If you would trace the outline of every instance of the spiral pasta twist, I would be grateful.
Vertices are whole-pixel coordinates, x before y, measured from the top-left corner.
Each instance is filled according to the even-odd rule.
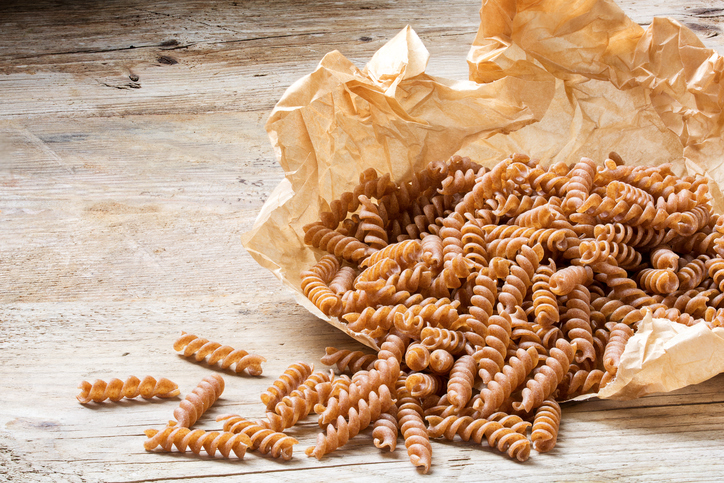
[[[510,313],[503,312],[499,315],[494,315],[490,317],[488,327],[488,335],[485,340],[486,346],[476,351],[473,355],[478,367],[478,371],[484,383],[490,382],[493,378],[504,366],[512,330]]]
[[[316,445],[308,447],[305,452],[309,456],[313,456],[319,459],[347,443],[349,439],[357,435],[362,430],[369,426],[371,422],[378,419],[382,413],[389,410],[393,403],[389,390],[386,385],[381,385],[377,391],[372,391],[369,395],[369,401],[361,399],[358,408],[350,408],[347,421],[341,414],[337,419],[336,428],[331,424],[327,425],[326,433],[319,433]],[[255,440],[252,435],[252,442]]]
[[[464,355],[457,360],[450,371],[447,389],[448,400],[454,405],[459,408],[465,406],[472,396],[472,387],[474,382],[477,366],[475,359],[472,356]]]
[[[387,233],[385,229],[386,221],[386,214],[383,207],[381,211],[366,195],[360,195],[358,198],[362,207],[359,215],[361,222],[358,228],[365,233],[364,238],[365,243],[374,249],[378,250],[383,248],[388,245],[388,240]]]
[[[416,372],[408,374],[406,381],[406,387],[411,396],[422,398],[439,392],[441,388],[445,387],[445,382],[440,376]]]
[[[334,276],[334,277],[330,282],[328,286],[336,295],[341,295],[353,288],[353,282],[357,275],[357,272],[354,268],[345,266],[340,268]]]
[[[432,449],[423,419],[423,412],[418,399],[410,395],[406,385],[407,381],[405,376],[402,374],[396,383],[396,389],[398,400],[398,407],[397,420],[400,431],[404,439],[410,461],[415,467],[421,467],[423,473],[427,473],[430,469],[432,454]]]
[[[564,339],[559,339],[556,343],[556,347],[550,350],[550,355],[533,379],[529,380],[522,392],[522,402],[512,402],[513,409],[517,411],[522,410],[525,412],[529,412],[533,409],[538,407],[552,394],[563,379],[573,359],[576,350],[575,345],[572,345]]]
[[[421,344],[430,351],[441,349],[445,350],[453,355],[459,355],[465,351],[466,338],[463,332],[439,328],[426,327],[421,330]]]
[[[250,440],[249,450],[258,451],[262,454],[269,454],[275,458],[281,458],[284,460],[291,460],[293,453],[293,445],[298,444],[297,440],[280,432],[277,432],[264,427],[258,423],[246,419],[238,415],[232,414],[218,416],[216,421],[223,422],[223,430],[235,434],[245,434]]]
[[[561,317],[562,329],[565,335],[570,342],[576,344],[581,354],[576,358],[577,362],[581,362],[587,359],[591,361],[596,361],[596,351],[594,345],[593,333],[590,321],[590,293],[585,286],[579,284],[568,294],[564,310]]]
[[[108,382],[98,379],[92,384],[86,381],[82,381],[78,387],[82,391],[76,397],[80,403],[85,404],[91,401],[98,403],[108,399],[114,402],[119,401],[124,398],[132,399],[140,396],[145,399],[149,399],[153,397],[164,398],[169,398],[177,396],[180,392],[177,384],[166,378],[161,378],[158,380],[150,376],[146,376],[142,381],[135,376],[131,376],[124,381],[116,378],[111,378]]]
[[[447,374],[453,367],[455,360],[453,356],[448,352],[442,349],[435,349],[430,355],[429,369],[434,373],[439,374]]]
[[[274,408],[273,412],[267,412],[267,418],[270,423],[270,429],[277,431],[281,431],[294,425],[302,418],[311,413],[316,404],[321,404],[326,403],[332,391],[331,378],[328,374],[317,372],[308,377],[299,387],[283,398]]]
[[[377,358],[374,354],[368,354],[361,351],[340,350],[333,347],[325,347],[326,355],[321,358],[321,362],[325,365],[329,366],[336,365],[339,371],[344,372],[349,372],[353,374],[363,370],[367,371],[373,368],[374,363]]]
[[[679,287],[679,280],[673,269],[643,269],[638,274],[638,283],[646,290],[658,294],[669,294],[676,291]]]
[[[286,396],[303,383],[313,372],[313,366],[304,362],[296,362],[289,366],[287,370],[276,380],[272,384],[266,391],[262,393],[260,397],[262,401],[266,406],[268,411],[272,411],[276,405]]]
[[[217,451],[225,458],[229,458],[232,452],[240,459],[244,458],[247,448],[251,446],[251,440],[247,435],[216,431],[208,432],[201,430],[191,430],[185,427],[171,424],[162,430],[149,429],[144,431],[148,438],[144,443],[144,448],[149,452],[159,446],[166,451],[172,451],[174,445],[180,453],[184,453],[188,449],[195,454],[199,455],[202,449],[210,456],[214,456]]]
[[[532,430],[531,439],[533,448],[540,453],[550,451],[555,447],[561,418],[561,409],[558,403],[552,399],[546,399],[536,412]]]
[[[239,374],[245,372],[253,376],[258,376],[262,374],[262,370],[261,363],[267,361],[264,357],[249,353],[241,349],[233,349],[232,347],[213,342],[195,335],[182,332],[181,337],[174,342],[173,348],[177,351],[183,351],[183,357],[189,357],[194,356],[196,361],[200,362],[205,360],[208,365],[212,366],[219,364],[222,369],[227,369],[233,366],[236,373]]]
[[[550,288],[550,277],[555,273],[556,269],[554,260],[549,260],[550,265],[539,265],[532,279],[532,298],[535,312],[536,322],[544,327],[551,327],[554,323],[559,322],[560,316],[556,299]]]
[[[539,356],[538,352],[533,346],[526,350],[522,349],[518,349],[515,356],[511,357],[501,371],[495,375],[494,379],[487,383],[487,387],[482,390],[474,408],[480,412],[480,416],[484,418],[488,418],[500,408],[505,400],[523,383],[526,377],[538,364]]]
[[[374,445],[380,449],[386,448],[393,452],[396,448],[399,430],[397,420],[398,414],[398,410],[397,405],[393,403],[389,409],[381,414],[374,423],[372,433]]]
[[[405,355],[405,364],[413,371],[421,371],[427,368],[430,363],[431,353],[425,346],[419,343],[413,343],[408,346]]]
[[[574,212],[581,206],[588,196],[591,189],[596,172],[596,164],[590,159],[584,157],[576,164],[569,174],[569,180],[562,188],[563,193],[565,193],[565,198],[563,204],[563,208],[568,212]]]
[[[706,261],[710,258],[705,255],[700,255],[699,257],[686,261],[685,265],[678,270],[677,277],[679,280],[679,290],[689,290],[698,286],[707,274]]]
[[[457,433],[463,441],[472,440],[480,445],[485,437],[490,447],[508,454],[508,456],[519,461],[526,461],[530,454],[530,441],[523,435],[497,421],[492,421],[485,419],[474,419],[469,416],[458,416],[452,415],[444,418],[437,416],[426,416],[429,425],[428,434],[432,437],[438,437],[443,436],[451,441]]]
[[[555,272],[550,278],[550,288],[553,293],[560,296],[569,294],[577,285],[584,285],[592,279],[592,272],[590,268],[582,266],[570,266]]]
[[[510,274],[506,279],[498,298],[508,313],[514,313],[515,307],[521,305],[531,285],[534,274],[544,253],[541,245],[537,244],[532,248],[525,245],[521,246],[520,254],[516,256],[516,264],[512,265],[510,269]]]
[[[603,363],[605,368],[612,376],[616,374],[620,360],[622,354],[628,341],[634,334],[633,330],[625,324],[619,323],[612,328],[609,342],[604,353]]]
[[[198,419],[204,413],[213,405],[223,392],[225,386],[223,378],[216,374],[204,377],[201,382],[186,397],[174,411],[173,415],[178,422],[178,427],[191,427]]]

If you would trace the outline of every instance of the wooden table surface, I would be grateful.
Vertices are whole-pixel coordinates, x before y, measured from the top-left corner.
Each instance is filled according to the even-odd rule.
[[[226,373],[227,391],[197,426],[216,429],[215,416],[229,411],[260,418],[264,412],[258,396],[293,361],[319,362],[326,345],[359,350],[360,345],[300,308],[272,274],[258,266],[240,245],[240,235],[250,228],[266,197],[283,177],[263,127],[271,108],[290,84],[313,69],[325,53],[337,49],[360,66],[405,25],[411,24],[431,51],[430,74],[466,79],[465,55],[477,29],[479,3],[471,0],[421,1],[399,0],[325,1],[101,2],[3,2],[0,6],[0,481],[131,482],[190,480],[228,482],[227,475],[244,475],[252,479],[403,481],[418,477],[401,442],[394,453],[383,453],[372,446],[369,430],[321,461],[304,456],[304,449],[314,442],[319,429],[312,417],[289,432],[301,441],[289,463],[250,453],[241,461],[143,451],[143,430],[164,425],[180,399],[80,405],[75,398],[80,380],[147,375],[172,378],[186,395],[212,369],[177,356],[170,346],[183,330],[267,356],[260,379]],[[597,401],[565,405],[559,444],[551,454],[535,454],[523,465],[480,445],[433,441],[433,466],[427,480],[612,481],[711,481],[724,475],[724,375],[670,394],[626,402]],[[695,30],[707,45],[724,53],[724,1],[687,1],[625,0],[620,5],[636,21],[646,26],[654,15],[673,17]]]

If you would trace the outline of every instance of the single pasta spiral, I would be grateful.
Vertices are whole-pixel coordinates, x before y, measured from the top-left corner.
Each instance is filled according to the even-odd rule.
[[[157,380],[150,376],[146,376],[142,381],[135,376],[130,376],[125,382],[115,378],[110,379],[108,383],[99,379],[95,380],[92,385],[86,381],[82,381],[78,387],[82,392],[76,396],[80,403],[85,404],[92,400],[97,403],[109,399],[114,402],[120,401],[123,398],[137,398],[139,395],[145,399],[149,399],[153,397],[166,398],[176,397],[180,392],[177,384],[165,378]]]
[[[235,372],[239,374],[245,371],[250,375],[257,376],[262,374],[262,370],[261,363],[267,360],[263,357],[258,355],[252,354],[240,349],[233,349],[232,347],[223,345],[195,335],[182,332],[181,337],[174,342],[173,348],[177,351],[183,351],[183,356],[188,357],[194,356],[196,361],[199,362],[206,360],[207,365],[213,366],[219,362],[221,369],[226,369],[234,365]]]
[[[558,403],[552,399],[546,399],[536,412],[532,429],[531,439],[534,449],[539,452],[547,452],[553,449],[556,443],[561,417],[561,409]]]
[[[381,413],[378,419],[374,422],[372,436],[374,445],[380,449],[388,448],[390,451],[394,451],[396,447],[399,430],[398,426],[397,417],[398,412],[397,405],[393,403],[391,407],[385,412]]]
[[[325,365],[329,366],[336,365],[340,372],[349,372],[353,374],[363,370],[368,370],[372,369],[377,356],[373,354],[369,354],[359,351],[340,350],[333,347],[326,347],[325,351],[326,355],[321,358],[321,362]]]
[[[451,403],[459,408],[465,406],[472,396],[472,387],[474,382],[477,366],[474,358],[468,355],[464,355],[457,360],[450,371],[447,389],[448,399]]]
[[[452,415],[447,417],[433,416],[427,416],[428,425],[428,432],[431,437],[438,437],[443,436],[451,441],[457,433],[465,441],[472,440],[479,444],[486,439],[490,447],[495,448],[499,451],[507,453],[509,457],[522,461],[527,460],[530,454],[530,441],[523,435],[497,421],[482,419],[474,419],[469,416],[458,416]]]
[[[227,431],[221,432],[215,431],[207,432],[199,429],[191,430],[185,427],[171,424],[160,431],[153,429],[146,430],[145,433],[148,438],[144,443],[144,447],[148,452],[159,446],[166,451],[171,451],[174,446],[183,454],[187,448],[195,454],[199,455],[202,449],[210,456],[214,456],[217,451],[225,458],[230,458],[232,451],[239,459],[243,459],[247,448],[252,445],[250,438],[245,434],[235,434]]]
[[[217,417],[217,421],[223,421],[224,425],[224,430],[234,434],[244,433],[250,440],[250,450],[257,451],[263,454],[271,454],[272,457],[287,460],[292,459],[293,449],[293,445],[299,443],[296,439],[279,432],[274,431],[264,427],[257,422],[250,421],[238,415],[229,414]]]
[[[410,461],[415,466],[421,468],[423,473],[427,473],[430,469],[432,454],[432,449],[423,419],[423,413],[422,408],[418,399],[410,395],[406,387],[407,381],[406,375],[401,375],[396,384],[396,389],[398,400],[397,404],[398,408],[397,419],[400,431],[404,439]]]
[[[223,392],[225,386],[223,378],[216,374],[204,377],[201,382],[186,397],[174,411],[173,415],[178,422],[178,427],[191,427],[198,419],[205,412],[213,405]]]

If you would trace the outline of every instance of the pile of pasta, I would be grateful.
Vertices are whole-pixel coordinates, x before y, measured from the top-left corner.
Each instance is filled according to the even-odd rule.
[[[402,433],[411,462],[427,473],[431,463],[431,436],[484,443],[524,462],[532,447],[542,453],[555,445],[561,413],[558,401],[597,391],[615,378],[622,351],[647,311],[685,325],[724,326],[724,218],[713,212],[706,177],[676,175],[670,165],[630,167],[614,152],[599,166],[587,157],[570,166],[562,162],[547,166],[517,153],[489,169],[457,155],[445,162],[434,162],[401,184],[370,169],[362,173],[358,187],[330,203],[317,222],[304,226],[305,243],[320,251],[318,263],[300,274],[303,293],[326,315],[343,319],[351,331],[367,335],[381,348],[376,357],[328,349],[326,361],[352,370],[349,387],[332,396],[320,410],[320,422],[327,430],[306,453],[319,457],[341,445],[371,423],[377,446],[393,449],[398,433]]]

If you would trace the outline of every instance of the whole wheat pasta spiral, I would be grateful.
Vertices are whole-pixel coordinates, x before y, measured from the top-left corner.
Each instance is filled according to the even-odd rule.
[[[288,369],[276,380],[272,384],[266,391],[262,393],[260,397],[262,401],[266,406],[268,411],[272,411],[276,405],[284,397],[289,394],[303,383],[313,372],[313,366],[304,362],[299,362],[291,364]]]
[[[485,437],[490,447],[506,453],[512,458],[521,461],[527,460],[530,454],[530,442],[524,435],[504,426],[500,422],[483,419],[474,419],[469,416],[458,416],[452,415],[444,418],[437,416],[427,416],[428,425],[428,432],[431,437],[438,437],[443,436],[451,441],[457,433],[465,441],[472,440],[480,445]]]
[[[421,468],[423,473],[427,473],[430,468],[432,456],[432,448],[430,444],[428,435],[422,418],[423,412],[418,399],[411,396],[406,386],[406,377],[402,374],[396,384],[398,403],[397,419],[400,431],[405,441],[405,445],[411,462],[414,466]]]
[[[463,332],[439,328],[427,327],[421,330],[421,344],[430,351],[438,349],[442,349],[454,355],[458,355],[464,352],[465,348],[466,338]]]
[[[223,427],[225,431],[235,434],[241,433],[247,436],[250,440],[249,450],[258,451],[263,454],[271,454],[272,457],[287,460],[291,459],[293,454],[293,446],[299,442],[296,439],[288,436],[283,433],[274,431],[266,428],[256,422],[250,421],[240,416],[232,414],[218,416],[216,421],[223,421]]]
[[[274,408],[273,412],[267,412],[267,418],[270,423],[270,429],[277,431],[282,431],[294,425],[301,419],[311,413],[317,404],[325,404],[330,396],[332,391],[331,376],[320,372],[317,372],[308,377],[299,387],[283,398]]]
[[[393,452],[396,448],[399,429],[397,419],[398,410],[397,405],[393,403],[389,409],[381,414],[374,423],[372,435],[374,444],[377,448],[382,449],[386,448]]]
[[[539,358],[538,351],[533,347],[526,349],[518,349],[515,356],[511,357],[501,371],[495,375],[494,379],[490,381],[480,394],[481,397],[475,403],[474,408],[480,411],[481,417],[488,418],[500,408],[505,400],[523,383],[526,377],[537,365]]]
[[[371,422],[379,418],[382,413],[389,410],[393,403],[389,389],[385,384],[378,388],[379,393],[373,390],[369,395],[368,400],[361,399],[357,408],[352,407],[349,411],[347,420],[341,415],[337,417],[336,428],[331,424],[327,425],[326,433],[319,433],[316,446],[311,446],[306,449],[307,456],[313,456],[319,459],[347,443],[349,439],[357,435],[362,430],[369,426]],[[255,440],[252,435],[252,442]]]
[[[186,397],[174,411],[173,415],[178,422],[178,427],[191,427],[198,419],[202,414],[206,412],[211,405],[213,405],[223,392],[225,386],[223,378],[216,374],[204,377],[201,382]]]
[[[419,343],[413,343],[408,346],[405,355],[405,364],[413,371],[421,371],[427,368],[430,364],[431,352],[423,345]]]
[[[245,371],[250,375],[254,376],[258,376],[262,374],[262,370],[261,363],[267,361],[264,357],[254,354],[250,354],[246,351],[239,349],[233,349],[232,347],[213,342],[195,335],[182,332],[181,337],[174,342],[173,348],[177,351],[183,351],[183,356],[188,357],[194,356],[196,361],[200,362],[205,360],[208,365],[213,366],[218,363],[223,370],[229,368],[233,365],[236,373],[239,374]]]
[[[634,334],[633,330],[628,326],[619,322],[612,328],[609,342],[604,353],[603,363],[606,371],[614,375],[617,373],[619,363],[627,342]]]
[[[458,407],[463,407],[469,401],[472,396],[472,387],[474,382],[477,366],[475,360],[472,356],[464,355],[457,360],[450,371],[447,389],[448,398],[452,404]]]
[[[557,439],[561,416],[561,409],[558,403],[554,400],[550,399],[546,399],[536,412],[532,430],[531,439],[534,449],[539,452],[546,452],[552,450],[555,446]]]
[[[560,320],[560,316],[556,299],[550,288],[550,277],[555,273],[556,269],[555,263],[550,259],[550,265],[539,265],[532,279],[532,298],[535,310],[536,322],[542,326],[549,327]]]
[[[315,401],[314,390],[302,388],[278,408],[284,415],[268,413],[269,425],[279,429],[307,414],[312,404],[326,433],[311,452],[320,455],[356,434],[360,408],[369,405],[371,395],[388,389],[393,397],[400,370],[410,371],[404,391],[424,397],[414,415],[417,428],[422,408],[430,419],[430,434],[482,441],[521,460],[528,457],[531,443],[523,436],[530,423],[502,411],[514,411],[535,422],[533,445],[541,452],[553,446],[560,416],[554,401],[599,391],[613,380],[625,342],[634,333],[646,312],[685,325],[724,326],[724,217],[714,213],[704,176],[677,176],[670,165],[627,167],[619,155],[611,152],[601,167],[586,157],[571,167],[562,161],[548,165],[516,153],[490,168],[481,168],[465,157],[433,162],[406,181],[394,182],[370,169],[362,174],[359,186],[332,202],[318,222],[305,226],[305,243],[330,253],[309,271],[303,291],[323,312],[347,321],[347,327],[383,346],[376,361],[350,362],[353,376],[318,385],[330,399]],[[380,445],[390,448],[393,431],[390,413],[379,419]],[[476,371],[483,381],[482,390],[475,395]]]
[[[488,335],[485,340],[487,345],[474,353],[473,356],[478,366],[478,370],[483,382],[488,383],[504,366],[511,335],[512,331],[511,318],[507,312],[501,312],[501,314],[492,316],[487,327]]]
[[[552,394],[563,379],[573,359],[575,352],[575,345],[572,345],[563,339],[559,339],[556,344],[556,347],[550,350],[550,355],[533,379],[529,380],[525,388],[522,393],[522,402],[513,402],[513,407],[516,411],[521,410],[529,412],[533,409],[538,407]]]
[[[329,366],[336,365],[340,372],[349,372],[353,374],[363,370],[369,370],[373,368],[374,363],[377,358],[375,354],[369,354],[359,351],[340,350],[333,347],[325,347],[326,355],[320,360],[323,364]]]
[[[183,454],[188,449],[195,454],[199,455],[202,449],[210,456],[214,456],[217,451],[225,458],[229,458],[232,452],[240,459],[244,458],[246,450],[252,444],[250,438],[244,434],[236,434],[229,432],[220,432],[216,431],[208,432],[201,430],[193,430],[180,426],[170,425],[161,430],[149,429],[144,432],[148,438],[143,447],[149,452],[159,446],[166,451],[171,451],[174,446]]]
[[[114,402],[119,401],[124,398],[135,398],[140,396],[145,399],[149,399],[153,397],[166,398],[176,397],[180,392],[177,384],[165,378],[156,379],[150,376],[146,376],[142,381],[135,376],[131,376],[124,381],[116,378],[111,378],[108,382],[98,379],[92,384],[86,381],[82,381],[78,387],[82,391],[76,397],[80,403],[85,404],[91,401],[98,403],[108,399]]]
[[[441,388],[445,387],[445,381],[439,376],[417,372],[413,372],[408,375],[406,379],[406,388],[412,397],[417,397],[422,398],[439,392]]]

